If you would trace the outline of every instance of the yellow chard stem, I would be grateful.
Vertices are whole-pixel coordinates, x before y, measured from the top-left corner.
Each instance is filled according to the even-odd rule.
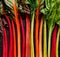
[[[34,36],[33,38],[34,26],[34,14],[35,16],[34,12],[33,12],[31,24],[31,57],[34,57],[34,38],[33,40]]]
[[[58,50],[59,40],[60,28],[59,28],[57,36],[56,47],[56,57],[60,57],[58,55]]]
[[[44,48],[43,46],[44,50],[43,49],[44,53],[43,51],[43,57],[47,57],[47,38],[46,27],[46,21],[44,19]]]

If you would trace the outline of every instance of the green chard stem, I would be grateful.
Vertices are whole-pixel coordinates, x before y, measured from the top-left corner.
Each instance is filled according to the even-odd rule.
[[[48,57],[50,57],[50,53],[51,47],[51,39],[53,28],[51,25],[48,30]]]
[[[34,30],[34,20],[35,12],[33,12],[31,16],[32,16],[31,27],[31,57],[34,57],[34,38],[33,34]]]

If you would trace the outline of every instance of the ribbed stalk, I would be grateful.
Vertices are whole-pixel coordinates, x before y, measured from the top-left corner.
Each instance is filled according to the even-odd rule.
[[[43,54],[43,57],[47,57],[47,30],[46,25],[46,21],[44,19],[44,42],[43,46],[44,44],[43,50],[44,48],[43,52],[44,50]]]

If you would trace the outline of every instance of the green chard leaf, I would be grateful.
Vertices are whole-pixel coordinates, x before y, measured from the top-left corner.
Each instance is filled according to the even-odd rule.
[[[48,25],[51,25],[53,22],[53,27],[55,23],[59,24],[60,26],[59,22],[60,23],[59,19],[60,21],[60,0],[44,0],[45,4],[45,8],[42,9],[41,12],[42,13],[45,15],[45,20],[46,20]]]

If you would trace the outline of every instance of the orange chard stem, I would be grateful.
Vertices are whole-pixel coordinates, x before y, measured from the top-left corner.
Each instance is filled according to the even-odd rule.
[[[36,57],[39,57],[39,41],[38,40],[39,36],[38,38],[39,32],[39,16],[40,8],[39,10],[40,0],[38,0],[38,8],[36,10],[36,25],[35,29],[36,27],[35,32],[35,36],[36,46],[35,44],[36,48]]]
[[[39,32],[38,34],[39,30],[39,8],[37,8],[36,13],[36,22],[35,33],[35,42],[36,46],[35,44],[36,48],[36,57],[39,57],[39,50],[38,43],[39,43],[38,39],[39,37],[38,36]]]
[[[14,57],[18,56],[16,54],[16,34],[14,24],[13,20],[12,23],[12,29],[13,33],[14,45]]]
[[[42,34],[43,22],[43,16],[41,19],[39,32],[39,57],[42,57]]]
[[[16,57],[21,57],[21,46],[20,35],[21,37],[20,32],[20,24],[18,19],[18,15],[17,11],[16,2],[13,0],[12,0],[13,4],[14,12],[15,16],[15,20],[14,20],[16,24],[17,30],[17,40],[18,44],[17,42],[18,48],[18,56]]]

